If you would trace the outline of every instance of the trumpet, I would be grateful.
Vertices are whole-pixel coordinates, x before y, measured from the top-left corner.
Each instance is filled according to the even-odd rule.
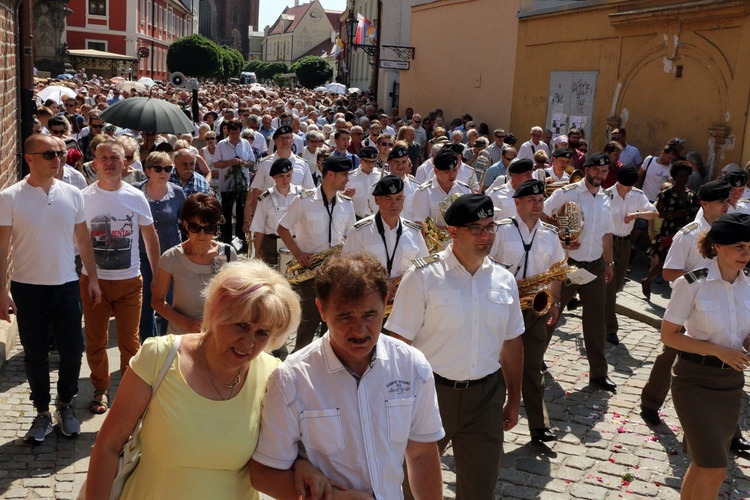
[[[531,309],[534,314],[538,316],[542,316],[548,313],[552,305],[552,296],[547,287],[552,281],[565,281],[568,274],[577,270],[576,266],[570,266],[564,260],[552,265],[548,271],[523,279],[518,282],[518,289],[520,300],[521,309]]]
[[[286,277],[291,284],[298,284],[309,280],[316,277],[319,268],[327,259],[340,253],[344,244],[340,244],[311,256],[311,263],[309,267],[305,267],[295,259],[288,266],[286,272]]]

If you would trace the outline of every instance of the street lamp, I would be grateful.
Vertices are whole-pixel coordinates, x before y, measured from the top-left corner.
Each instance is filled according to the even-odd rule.
[[[352,64],[353,42],[358,22],[354,12],[354,1],[351,1],[349,7],[349,14],[346,20],[346,28],[348,37],[347,54],[347,65],[348,69],[346,81],[347,88],[351,86]]]

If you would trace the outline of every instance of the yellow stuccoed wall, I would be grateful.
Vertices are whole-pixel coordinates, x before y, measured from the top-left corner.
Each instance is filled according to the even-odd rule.
[[[400,72],[400,111],[411,105],[416,112],[424,114],[439,107],[443,109],[447,122],[465,112],[470,113],[476,123],[487,122],[491,130],[498,127],[509,128],[511,112],[511,96],[513,92],[513,70],[515,66],[518,23],[516,15],[519,7],[519,0],[443,0],[412,7],[411,44],[416,50],[410,70]]]
[[[554,71],[598,71],[598,76],[589,151],[601,150],[611,129],[619,125],[627,127],[628,141],[637,146],[643,155],[657,153],[672,136],[687,139],[685,152],[693,150],[700,152],[706,164],[715,164],[714,171],[731,162],[743,164],[750,159],[750,131],[747,126],[750,82],[750,1],[673,2],[652,0],[648,2],[586,2],[590,7],[519,17],[518,46],[510,127],[520,139],[532,125],[542,125],[546,117],[550,73]],[[682,78],[677,78],[677,66],[682,66]]]

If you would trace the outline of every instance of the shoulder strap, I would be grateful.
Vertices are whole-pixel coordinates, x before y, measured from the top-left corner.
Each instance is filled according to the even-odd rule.
[[[691,284],[697,281],[706,277],[708,273],[708,269],[704,268],[700,268],[702,269],[697,269],[690,272],[685,275],[686,281]]]
[[[224,254],[228,263],[231,259],[231,256],[230,245],[228,244],[224,244]]]
[[[648,172],[647,171],[654,159],[654,158],[653,154],[652,156],[649,156],[649,160],[646,166],[646,168],[644,174]]]
[[[182,339],[181,335],[175,335],[173,344],[157,377],[152,387],[152,393],[151,398],[144,414],[148,409],[152,400],[164,378],[168,370],[176,356]]]

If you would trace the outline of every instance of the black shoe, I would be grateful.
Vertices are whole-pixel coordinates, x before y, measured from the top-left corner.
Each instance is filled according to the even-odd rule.
[[[648,424],[653,426],[657,426],[662,423],[657,410],[641,406],[641,411],[640,415],[643,420]]]
[[[557,440],[557,436],[548,429],[541,428],[543,429],[534,429],[530,430],[531,440],[534,442],[548,442]]]
[[[572,311],[576,309],[580,306],[581,301],[576,297],[575,297],[569,301],[567,305],[567,309],[568,311]]]
[[[615,383],[606,376],[601,377],[597,377],[591,378],[590,382],[591,384],[600,388],[604,390],[612,392],[616,392],[617,387]]]
[[[615,333],[611,333],[606,335],[606,341],[614,345],[619,345],[620,341],[618,335]]]
[[[750,450],[750,441],[746,440],[742,437],[736,437],[731,440],[730,449],[736,452],[744,452]]]

